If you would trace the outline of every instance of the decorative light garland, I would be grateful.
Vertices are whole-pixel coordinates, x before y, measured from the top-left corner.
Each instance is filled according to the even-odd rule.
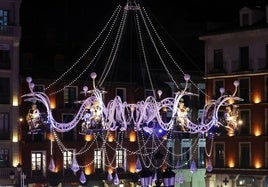
[[[34,84],[31,77],[26,77],[30,92],[22,96],[25,101],[36,102],[42,103],[45,108],[47,119],[46,121],[49,125],[58,146],[62,152],[68,149],[58,137],[56,132],[65,133],[82,124],[82,134],[88,134],[93,133],[94,139],[90,143],[86,141],[85,145],[73,155],[71,169],[76,173],[80,169],[94,163],[94,159],[85,165],[79,165],[75,156],[87,153],[96,145],[96,149],[102,149],[106,160],[105,166],[115,170],[114,164],[116,159],[116,154],[111,159],[107,152],[106,148],[108,147],[114,151],[118,149],[124,149],[128,155],[137,155],[137,165],[136,169],[140,170],[141,161],[144,168],[160,168],[165,165],[169,167],[180,169],[192,160],[190,167],[192,173],[196,172],[196,165],[192,157],[185,163],[178,163],[174,166],[167,161],[167,156],[171,154],[174,157],[180,157],[191,152],[196,153],[198,141],[201,135],[208,134],[212,128],[222,126],[233,132],[237,126],[238,115],[237,111],[229,112],[224,121],[218,115],[220,108],[230,106],[229,101],[242,101],[242,99],[236,96],[239,81],[234,82],[235,89],[233,95],[225,94],[224,88],[219,89],[221,94],[219,98],[215,100],[211,100],[204,106],[202,115],[200,121],[196,123],[192,121],[187,114],[188,109],[183,108],[182,99],[186,96],[196,96],[196,94],[187,91],[189,82],[196,86],[190,79],[190,75],[184,73],[169,52],[157,32],[145,10],[140,8],[139,4],[131,5],[128,2],[124,9],[123,15],[119,25],[120,25],[106,65],[99,81],[100,87],[105,80],[116,58],[120,44],[129,10],[134,10],[138,29],[138,36],[141,44],[142,52],[151,87],[153,88],[152,80],[149,69],[146,52],[140,26],[139,13],[145,26],[147,33],[160,60],[169,77],[177,88],[180,88],[169,71],[157,46],[154,37],[158,39],[165,52],[184,76],[185,84],[185,88],[177,92],[174,97],[168,97],[161,100],[162,90],[157,91],[159,99],[156,95],[147,97],[146,99],[135,103],[122,102],[121,98],[118,95],[105,106],[103,96],[105,92],[96,87],[96,82],[97,74],[93,72],[91,76],[93,83],[93,89],[89,90],[87,86],[83,86],[83,92],[86,97],[83,101],[78,102],[81,106],[72,121],[65,123],[57,122],[54,118],[52,114],[51,104],[48,96],[43,92],[34,92]],[[178,123],[185,133],[197,134],[196,140],[190,148],[185,152],[177,154],[170,151],[165,145],[165,139],[159,138],[155,132],[156,125],[166,132],[172,134]],[[62,75],[54,82],[48,86],[46,90],[58,82],[77,65],[80,60],[85,56],[97,41],[111,22],[111,27],[108,33],[96,54],[88,65],[68,86],[72,85],[75,82],[85,73],[104,47],[118,18],[121,7],[117,7],[111,18],[96,39],[77,61]],[[111,145],[108,140],[110,133],[116,131],[125,132],[132,127],[141,139],[138,138],[138,149],[133,151],[123,146],[123,133],[115,142],[115,147]],[[161,163],[156,165],[154,161],[154,156],[160,149],[164,149],[165,153]],[[55,165],[52,156],[52,149],[53,143],[51,139],[51,160],[49,166],[50,171],[55,171]],[[163,118],[162,114],[164,109],[171,112],[171,116],[166,122]],[[205,149],[206,155],[210,159],[212,152],[213,136],[212,138],[209,150]],[[83,184],[86,180],[83,169],[79,178]],[[207,170],[211,171],[213,167],[210,160],[207,160]],[[181,183],[185,178],[181,174],[177,180]],[[117,172],[114,179],[114,183],[119,184]],[[99,136],[103,144],[99,145],[97,139]],[[97,131],[106,132],[104,136]],[[62,91],[64,88],[54,92],[52,94]],[[108,175],[110,181],[113,175]],[[145,133],[152,139],[146,138]],[[149,32],[151,27],[153,33]]]

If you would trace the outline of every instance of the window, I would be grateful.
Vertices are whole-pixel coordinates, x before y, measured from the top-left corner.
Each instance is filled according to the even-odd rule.
[[[76,127],[67,132],[62,133],[63,135],[63,140],[66,141],[73,141],[75,138]],[[69,113],[66,113],[62,114],[62,122],[66,123],[71,122],[74,116],[74,115]]]
[[[224,88],[224,80],[214,80],[213,87],[213,96],[215,96],[217,98],[221,95],[220,90],[220,88]]]
[[[174,141],[176,140],[169,138],[168,137],[166,146],[169,152],[167,158],[167,162],[172,165],[174,165],[174,154],[173,156],[174,150]]]
[[[192,84],[191,86],[191,83],[189,83],[186,85],[186,83],[180,83],[179,85],[180,89],[185,89],[185,88],[187,85],[187,91],[189,92],[193,91],[191,89]],[[183,101],[184,99],[183,103],[184,101],[185,106],[190,106],[191,95],[185,95],[187,96],[183,96]]]
[[[10,104],[10,83],[9,78],[1,77],[0,78],[0,104]]]
[[[78,93],[77,91],[77,87],[73,86],[69,86],[69,87],[64,88],[64,101],[65,107],[72,107],[74,106],[74,102],[77,101],[77,97]]]
[[[10,51],[9,47],[10,48],[8,44],[0,44],[0,69],[10,69],[11,62],[10,57]]]
[[[268,44],[266,44],[265,51],[266,58],[265,59],[265,64],[266,62],[265,67],[268,68]]]
[[[265,77],[265,101],[268,102],[268,77]]]
[[[267,168],[268,164],[268,142],[265,142],[265,159],[264,157],[265,161],[265,166],[263,167]],[[268,178],[267,177],[267,179],[268,179]],[[267,182],[267,184],[268,184],[268,183]]]
[[[68,150],[64,150],[63,153],[63,167],[65,170],[70,169],[71,163],[72,165],[73,155],[75,154],[75,150],[74,149],[70,149]]]
[[[145,89],[145,98],[149,97],[150,96],[154,96],[154,90],[150,89]]]
[[[117,149],[116,152],[116,167],[124,170],[124,172],[126,168],[124,167],[126,167],[125,163],[126,153],[124,149]]]
[[[245,100],[242,102],[246,102],[246,103],[250,101],[250,87],[249,78],[242,78],[240,79],[239,80],[239,85],[238,89],[239,97],[243,98]]]
[[[223,67],[223,49],[215,49],[214,52],[214,70],[222,71]]]
[[[37,84],[35,84],[34,89],[35,92],[44,92],[45,88],[45,85]]]
[[[206,141],[205,139],[199,139],[198,146],[198,164],[197,164],[199,168],[204,168],[205,166],[205,159],[206,157],[205,153]]]
[[[181,155],[182,153],[181,159],[181,163],[183,167],[181,168],[189,168],[189,164],[191,156],[191,139],[182,139],[181,142],[182,146],[181,144]]]
[[[250,143],[239,143],[239,163],[241,168],[250,168],[251,158],[251,150]]]
[[[126,101],[126,89],[124,88],[116,88],[116,96],[119,96],[121,98],[122,102]]]
[[[198,88],[198,94],[199,96],[197,97],[198,101],[198,108],[201,109],[202,109],[205,104],[205,93],[204,95],[205,91],[205,84],[203,83],[202,83],[198,84],[198,86],[199,90]]]
[[[236,182],[237,184],[237,186],[248,187],[257,186],[257,180],[252,176],[239,176]]]
[[[221,168],[219,167],[224,167],[225,163],[225,145],[226,144],[222,143],[215,142],[214,145],[214,155],[215,153],[214,159],[215,159],[214,161],[215,167]]]
[[[243,15],[242,13],[242,26],[246,26],[249,25],[249,14],[248,13],[244,13]]]
[[[265,135],[268,135],[268,109],[265,109]]]
[[[249,49],[246,45],[246,47],[240,47],[240,67],[241,71],[244,71],[249,69]]]
[[[9,140],[10,138],[10,117],[9,113],[3,113],[5,112],[1,113],[0,114],[0,139],[3,140]]]
[[[263,182],[263,187],[268,187],[268,177],[265,177],[264,181]]]
[[[9,161],[9,149],[1,148],[0,151],[0,168],[3,167],[8,167],[10,166]]]
[[[36,177],[41,176],[45,176],[46,166],[46,160],[45,151],[33,151],[31,154],[31,161],[32,165],[31,166],[32,170],[32,174],[33,178],[35,175]]]
[[[241,135],[249,135],[250,133],[250,110],[240,110],[240,118],[242,121],[242,125],[240,126],[239,133]]]
[[[104,167],[103,169],[103,153],[102,149],[95,149],[94,152],[94,163],[95,171],[103,171]]]
[[[0,10],[0,27],[0,31],[6,31],[7,28],[2,26],[1,25],[8,25],[8,17],[9,15],[8,12],[9,14],[8,10]]]

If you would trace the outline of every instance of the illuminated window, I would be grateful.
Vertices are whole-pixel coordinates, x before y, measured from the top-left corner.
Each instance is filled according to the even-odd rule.
[[[205,166],[205,159],[206,157],[205,153],[206,141],[205,139],[199,139],[198,146],[198,162],[197,164],[199,168],[204,168]]]
[[[116,152],[116,167],[119,168],[123,169],[123,170],[127,169],[125,167],[126,165],[125,166],[126,161],[125,163],[126,154],[125,149],[117,149]]]
[[[8,17],[9,19],[9,11],[7,10],[0,10],[0,31],[7,31],[7,27],[3,27],[6,26],[9,24]]]
[[[166,146],[169,152],[168,156],[167,157],[168,164],[169,163],[173,165],[175,161],[174,160],[174,155],[173,157],[174,149],[174,139],[168,138],[167,141]]]
[[[101,149],[95,149],[94,152],[94,165],[95,171],[103,171],[104,167],[103,169],[103,150]]]
[[[9,163],[9,149],[1,148],[0,151],[0,168],[2,167],[6,167],[6,168],[10,166]]]
[[[45,151],[32,151],[31,156],[31,164],[32,176],[43,176],[45,175],[46,167],[46,160]]]
[[[75,154],[75,150],[74,149],[70,149],[68,150],[64,150],[63,153],[63,167],[65,170],[70,169],[71,163],[72,165],[73,155]]]
[[[189,168],[189,166],[191,155],[191,148],[192,140],[190,139],[182,139],[181,142],[181,155],[182,153],[181,159],[181,163],[183,166],[183,168]]]
[[[268,177],[265,177],[264,181],[263,182],[263,187],[268,187]]]
[[[249,187],[250,186],[257,186],[257,182],[256,184],[257,181],[254,177],[250,176],[239,176],[236,183],[237,183],[237,186]]]
[[[0,116],[0,139],[3,140],[9,140],[10,138],[10,117],[9,113],[4,113],[4,112],[2,113],[1,111]]]

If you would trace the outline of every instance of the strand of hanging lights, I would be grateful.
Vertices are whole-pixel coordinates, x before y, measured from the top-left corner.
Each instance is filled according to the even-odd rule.
[[[48,95],[44,92],[34,92],[35,85],[31,77],[27,77],[30,92],[21,96],[27,101],[34,103],[40,103],[44,106],[46,114],[46,123],[55,137],[55,141],[61,151],[68,150],[63,141],[59,138],[57,133],[65,133],[77,127],[81,127],[81,134],[93,136],[92,141],[85,141],[85,145],[73,155],[71,168],[75,174],[81,169],[80,180],[83,184],[87,181],[83,169],[94,162],[93,160],[84,165],[79,164],[75,158],[79,155],[86,154],[92,151],[93,145],[97,145],[97,148],[111,149],[115,151],[119,148],[126,150],[126,155],[137,155],[136,167],[136,171],[139,172],[144,168],[160,168],[165,165],[174,169],[179,169],[185,166],[185,163],[178,163],[180,158],[189,151],[195,152],[197,146],[192,146],[185,152],[178,154],[170,151],[166,146],[165,141],[171,136],[176,126],[180,126],[183,133],[196,134],[197,138],[193,144],[196,145],[200,137],[208,133],[213,128],[222,126],[227,129],[233,135],[238,126],[238,109],[234,106],[232,111],[229,103],[240,102],[242,99],[236,96],[239,81],[234,81],[234,94],[225,94],[224,88],[219,89],[221,94],[219,98],[214,100],[210,100],[203,108],[202,118],[198,121],[192,121],[188,113],[189,108],[184,107],[183,98],[189,96],[197,96],[199,95],[186,91],[190,82],[193,86],[195,83],[190,80],[190,75],[186,74],[174,59],[157,32],[145,9],[135,2],[128,1],[125,7],[118,6],[107,23],[94,41],[78,60],[64,73],[44,90],[47,91],[57,83],[70,73],[86,54],[90,53],[97,43],[100,43],[99,49],[88,64],[79,75],[63,88],[53,92]],[[123,35],[130,12],[134,13],[138,32],[137,36],[140,43],[142,57],[145,64],[146,70],[151,88],[154,90],[153,82],[148,63],[148,55],[145,49],[146,46],[142,32],[146,32],[155,52],[168,76],[172,81],[179,91],[175,92],[174,97],[161,98],[163,92],[159,89],[156,94],[136,103],[128,103],[118,96],[111,100],[105,106],[104,97],[105,91],[100,89],[105,81],[116,59],[122,40]],[[92,65],[98,58],[110,38],[114,39],[106,64],[99,79],[96,73],[92,72],[90,76],[92,80],[92,89],[84,86],[82,92],[85,96],[84,100],[78,102],[80,106],[73,119],[69,122],[64,123],[56,121],[53,117],[49,95],[56,94],[64,90],[64,88],[73,85],[81,76],[89,71]],[[110,146],[109,141],[110,134],[116,131],[125,132],[130,129],[134,130],[139,138],[137,138],[138,145],[136,150],[131,150],[124,146],[123,138],[113,139],[116,143],[116,147]],[[169,59],[178,69],[183,76],[185,85],[181,90],[168,68],[163,57],[169,57]],[[115,155],[111,158],[107,155],[107,151],[103,151],[107,160],[106,167],[115,170],[117,166],[114,166]],[[212,142],[206,152],[208,158],[207,165],[207,170],[211,171],[213,167],[210,160],[212,149]],[[35,131],[38,123],[39,116],[38,115],[30,119],[29,126]],[[155,164],[154,157],[160,150],[164,150],[164,154],[161,163]],[[119,179],[116,172],[113,179],[112,173],[108,172],[108,182],[113,180],[114,184],[119,184]],[[49,170],[53,171],[55,168],[52,151],[53,142],[51,142],[51,160],[49,166]],[[170,163],[166,159],[169,154],[178,159],[178,161],[175,166]],[[226,107],[226,112],[223,119],[217,115],[221,107]],[[196,165],[193,160],[190,165],[190,170],[193,174],[196,170]],[[184,178],[181,172],[175,181],[183,184]],[[165,136],[159,137],[156,130],[158,128],[165,132]],[[169,111],[172,115],[167,118],[164,111]],[[115,29],[117,31],[114,37],[110,37]],[[186,163],[192,161],[192,156]],[[146,29],[141,29],[142,24]],[[101,144],[97,141],[101,138]],[[102,42],[100,38],[104,38]],[[145,138],[149,136],[153,138]]]

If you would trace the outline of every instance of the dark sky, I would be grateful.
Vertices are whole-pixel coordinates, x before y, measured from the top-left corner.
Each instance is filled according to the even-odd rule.
[[[29,50],[44,51],[43,46],[47,44],[49,33],[57,33],[50,40],[62,38],[61,40],[81,40],[92,42],[105,24],[112,13],[119,4],[124,6],[128,0],[48,0],[44,1],[22,0],[21,9],[21,16],[22,36],[21,45],[22,51]],[[253,6],[265,4],[265,0],[235,0],[231,1],[201,0],[188,0],[184,1],[174,0],[139,0],[139,2],[153,17],[161,26],[164,31],[174,42],[175,46],[185,52],[194,63],[202,61],[202,55],[203,51],[200,51],[200,42],[197,37],[204,32],[205,22],[224,22],[238,20],[238,12],[240,8],[246,5]]]

